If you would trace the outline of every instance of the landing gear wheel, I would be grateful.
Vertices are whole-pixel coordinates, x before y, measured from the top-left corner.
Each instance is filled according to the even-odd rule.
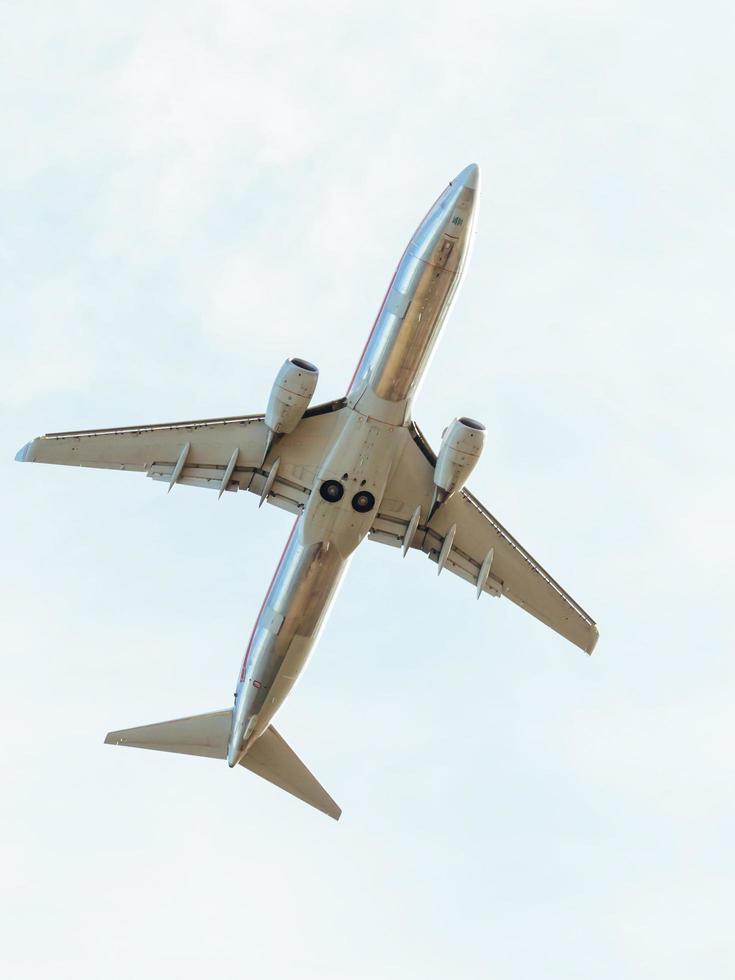
[[[354,495],[351,502],[354,510],[360,513],[366,513],[373,509],[375,505],[375,497],[368,491],[360,491]]]
[[[338,502],[344,494],[344,488],[342,484],[335,480],[327,480],[320,486],[320,494],[323,499],[330,503]]]

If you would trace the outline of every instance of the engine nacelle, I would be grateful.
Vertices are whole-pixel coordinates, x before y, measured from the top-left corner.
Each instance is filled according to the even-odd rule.
[[[486,431],[483,424],[467,417],[461,417],[453,420],[444,432],[434,474],[434,482],[438,492],[437,499],[442,500],[463,487],[477,463],[484,447]]]
[[[318,369],[311,363],[299,358],[288,358],[279,371],[270,395],[265,416],[265,423],[274,435],[288,434],[292,432],[301,420],[313,396],[318,380]]]

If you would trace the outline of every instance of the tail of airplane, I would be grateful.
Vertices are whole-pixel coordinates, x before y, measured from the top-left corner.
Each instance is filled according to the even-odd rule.
[[[231,719],[231,709],[108,733],[104,743],[222,759],[226,758]],[[329,795],[273,727],[269,728],[254,742],[240,762],[241,765],[336,820],[341,816],[341,809]]]

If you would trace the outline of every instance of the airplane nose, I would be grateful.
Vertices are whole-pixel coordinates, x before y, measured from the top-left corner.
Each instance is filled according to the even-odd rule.
[[[456,184],[475,190],[479,189],[480,175],[479,165],[472,163],[463,169],[452,182],[453,185]]]

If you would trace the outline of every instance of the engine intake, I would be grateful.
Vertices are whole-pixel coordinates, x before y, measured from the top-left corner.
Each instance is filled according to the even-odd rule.
[[[437,489],[436,499],[439,504],[452,494],[462,489],[478,461],[484,447],[486,430],[482,423],[467,417],[460,417],[453,420],[444,432],[434,474],[434,483]]]
[[[300,358],[293,357],[286,360],[279,371],[271,392],[265,416],[265,423],[274,435],[290,434],[301,420],[313,396],[317,384],[319,371],[316,366]]]

